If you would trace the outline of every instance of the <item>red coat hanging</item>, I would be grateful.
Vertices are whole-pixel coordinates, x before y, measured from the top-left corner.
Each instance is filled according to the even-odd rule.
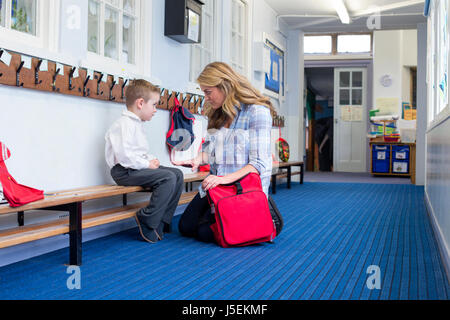
[[[2,186],[4,196],[12,208],[22,206],[28,203],[43,199],[44,197],[44,193],[43,191],[19,184],[10,174],[7,169],[5,164],[5,160],[9,158],[11,154],[8,148],[0,141],[0,182]]]

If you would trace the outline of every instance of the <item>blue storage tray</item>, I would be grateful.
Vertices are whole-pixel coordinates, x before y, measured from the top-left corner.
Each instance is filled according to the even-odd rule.
[[[409,172],[409,161],[407,160],[402,160],[392,159],[392,173],[399,174],[408,174]]]
[[[376,160],[385,160],[389,162],[390,156],[390,150],[389,145],[373,145],[372,148],[372,158]]]
[[[390,165],[390,163],[389,158],[385,160],[378,160],[375,158],[373,159],[372,160],[372,172],[375,173],[389,173]]]
[[[392,159],[395,160],[409,160],[410,153],[410,149],[409,146],[397,145],[393,145],[392,148]]]

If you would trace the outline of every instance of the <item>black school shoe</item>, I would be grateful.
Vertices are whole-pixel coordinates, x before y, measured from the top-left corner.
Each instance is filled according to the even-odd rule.
[[[161,221],[159,225],[156,230],[156,231],[160,238],[160,240],[163,240],[163,237],[165,233],[170,233],[171,231],[171,225],[166,223],[162,221]]]
[[[155,229],[149,228],[144,224],[140,221],[139,217],[138,212],[135,215],[135,219],[139,228],[140,234],[145,241],[153,244],[162,239],[159,235]]]

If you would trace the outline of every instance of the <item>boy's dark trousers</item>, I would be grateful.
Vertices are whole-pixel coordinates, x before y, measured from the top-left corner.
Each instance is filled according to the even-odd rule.
[[[180,169],[161,166],[157,169],[146,169],[138,170],[126,168],[118,164],[111,169],[111,176],[118,185],[127,186],[140,186],[152,189],[152,194],[149,205],[138,212],[139,217],[142,223],[146,224],[148,228],[156,229],[162,221],[168,225],[170,225],[182,192],[184,183],[184,175]]]

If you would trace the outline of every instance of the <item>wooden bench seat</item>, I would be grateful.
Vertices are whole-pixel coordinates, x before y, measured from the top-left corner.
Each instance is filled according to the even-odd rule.
[[[291,177],[295,175],[300,175],[300,184],[303,184],[304,172],[304,163],[300,161],[293,161],[289,162],[281,162],[273,163],[273,168],[278,168],[278,170],[272,173],[271,180],[271,190],[274,195],[276,191],[277,178],[287,178],[287,186],[290,190],[291,186]],[[291,168],[298,166],[301,170],[293,172]]]
[[[135,186],[100,185],[84,188],[79,188],[61,191],[51,192],[46,192],[42,200],[36,201],[20,207],[13,208],[6,204],[0,205],[0,215],[18,213],[18,227],[6,230],[0,231],[0,248],[3,248],[19,244],[63,234],[69,234],[69,265],[81,265],[82,230],[84,229],[132,218],[139,209],[148,205],[148,202],[129,205],[127,203],[127,195],[131,193],[140,192],[152,192],[149,190]],[[32,210],[64,211],[69,212],[69,218],[37,224],[24,226],[24,212]],[[85,201],[110,197],[119,195],[123,195],[123,205],[119,207],[92,213],[83,214],[82,205]],[[179,205],[186,204],[190,202],[198,192],[189,192],[181,195]],[[186,175],[185,182],[197,181],[201,181],[208,175],[203,173]]]
[[[63,234],[69,233],[69,218],[54,221],[26,226],[0,231],[0,248],[3,248],[23,243],[29,242]],[[82,215],[82,229],[90,228],[131,218],[133,218],[136,212],[140,209],[147,206],[149,202],[144,202],[125,206]],[[182,194],[180,198],[179,205],[186,204],[190,202],[195,197],[196,192]]]

